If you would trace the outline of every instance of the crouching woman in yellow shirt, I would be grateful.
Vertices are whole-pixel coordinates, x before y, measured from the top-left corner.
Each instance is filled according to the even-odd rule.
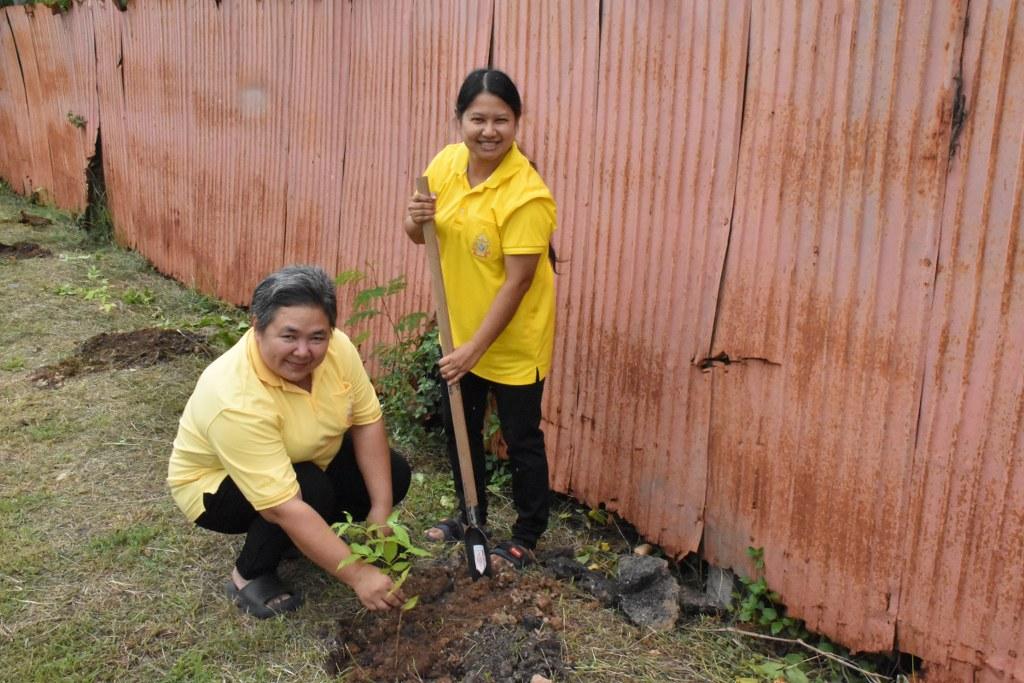
[[[329,527],[348,511],[356,519],[383,524],[409,488],[410,468],[403,458],[389,449],[378,400],[353,343],[336,328],[336,297],[334,284],[323,270],[309,266],[290,266],[270,275],[255,288],[251,304],[252,330],[203,372],[183,412],[169,464],[168,481],[174,500],[190,520],[204,529],[247,536],[225,588],[230,598],[243,610],[263,619],[299,607],[301,595],[282,583],[275,571],[284,553],[294,547],[334,577],[349,585],[369,611],[400,606],[405,598],[390,579],[373,566],[360,562],[337,568],[352,551]]]

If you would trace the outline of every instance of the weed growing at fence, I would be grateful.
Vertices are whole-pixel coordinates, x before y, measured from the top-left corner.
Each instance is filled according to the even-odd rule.
[[[795,637],[803,637],[807,634],[802,621],[785,616],[785,608],[778,593],[769,589],[764,574],[764,548],[748,547],[746,553],[753,561],[758,578],[739,577],[743,589],[734,593],[734,597],[739,601],[736,610],[738,619],[742,622],[756,624],[767,628],[773,636],[783,634]]]
[[[405,276],[399,276],[383,284],[371,284],[357,290],[353,303],[353,312],[342,324],[349,329],[384,315],[394,341],[373,343],[369,356],[380,364],[374,381],[389,430],[398,445],[407,447],[426,443],[435,448],[442,442],[442,427],[439,419],[441,382],[437,368],[440,352],[436,326],[431,325],[427,313],[413,312],[396,319],[388,300],[406,288]],[[338,285],[359,285],[366,282],[368,276],[360,270],[347,270],[335,278]],[[353,343],[361,345],[369,341],[370,333],[365,330],[352,336]]]

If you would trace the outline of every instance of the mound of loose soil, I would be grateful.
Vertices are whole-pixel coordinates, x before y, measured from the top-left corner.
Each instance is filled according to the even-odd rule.
[[[0,243],[0,257],[21,259],[48,257],[52,256],[52,252],[36,243],[21,241],[11,245]]]
[[[564,625],[554,608],[564,588],[557,580],[534,573],[500,572],[494,577],[471,581],[460,555],[450,561],[419,568],[409,578],[403,589],[407,596],[419,595],[419,605],[404,614],[363,612],[338,622],[336,635],[325,667],[333,676],[347,670],[355,681],[431,681],[438,682],[529,681],[536,673],[549,678],[564,675],[563,644],[559,633]]]
[[[56,364],[42,367],[33,372],[29,379],[37,386],[48,388],[58,387],[68,378],[81,374],[111,370],[148,367],[184,355],[201,354],[212,355],[212,351],[202,336],[187,331],[153,328],[147,328],[123,333],[102,333],[87,340],[79,347],[75,355]]]

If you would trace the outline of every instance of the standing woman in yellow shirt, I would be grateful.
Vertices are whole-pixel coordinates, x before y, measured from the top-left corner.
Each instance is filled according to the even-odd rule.
[[[454,350],[439,361],[440,373],[449,384],[461,383],[482,524],[487,516],[486,477],[482,429],[488,391],[494,394],[511,465],[513,498],[517,513],[511,539],[495,546],[492,553],[519,569],[533,560],[533,550],[548,524],[550,501],[547,458],[540,424],[543,383],[551,368],[555,306],[552,234],[556,227],[556,207],[549,189],[514,141],[523,106],[517,88],[508,76],[499,70],[480,69],[468,74],[458,94],[455,111],[463,141],[443,148],[425,170],[433,196],[414,195],[409,201],[403,227],[413,243],[424,244],[423,224],[432,219],[436,225],[446,294],[449,304]],[[444,395],[449,454],[461,507],[461,518],[440,520],[427,534],[433,540],[458,541],[465,529],[465,504],[446,391]]]

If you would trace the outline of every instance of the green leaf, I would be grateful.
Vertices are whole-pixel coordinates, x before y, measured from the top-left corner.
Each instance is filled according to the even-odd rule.
[[[379,315],[379,310],[372,308],[366,308],[368,309],[359,310],[350,315],[342,324],[346,327],[352,327],[363,321]]]
[[[414,312],[401,317],[395,325],[396,332],[401,333],[408,333],[416,330],[427,317],[427,314],[422,312]]]
[[[787,683],[809,683],[809,680],[806,674],[799,668],[793,667],[785,670],[784,675]]]
[[[770,627],[770,631],[772,635],[777,635],[785,628],[785,624],[781,621],[773,621]]]
[[[419,596],[417,595],[408,599],[401,607],[401,611],[408,611],[416,607],[419,601]]]
[[[385,295],[386,289],[383,285],[362,290],[356,294],[353,302],[353,306],[358,309],[364,307],[372,301],[380,298]]]
[[[365,274],[355,268],[341,272],[335,279],[335,283],[340,286],[350,284],[364,279]]]
[[[401,525],[396,524],[391,527],[395,538],[405,549],[411,546],[411,541],[407,530]]]
[[[398,544],[393,541],[385,541],[381,550],[381,555],[384,561],[389,565],[393,563],[398,554]]]
[[[400,275],[387,283],[385,287],[384,295],[389,296],[399,292],[406,288],[406,283],[404,275]]]
[[[432,557],[432,553],[425,549],[413,546],[411,546],[405,549],[406,554],[415,556],[420,557]]]
[[[763,609],[761,619],[762,617],[762,623],[765,624],[778,620],[778,614],[776,610],[772,608],[768,607],[768,608]]]
[[[779,662],[769,660],[751,667],[757,673],[765,677],[773,680],[783,675],[785,668],[783,664]]]

